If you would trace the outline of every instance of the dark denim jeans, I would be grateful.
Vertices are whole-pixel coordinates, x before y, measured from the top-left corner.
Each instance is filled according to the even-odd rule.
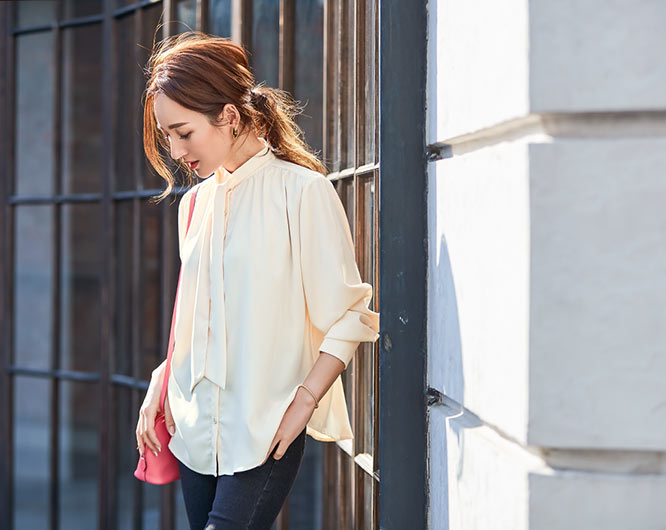
[[[188,520],[192,530],[252,529],[261,530],[270,530],[295,481],[304,453],[306,437],[305,427],[297,438],[290,444],[285,453],[279,460],[273,458],[276,446],[267,461],[263,464],[252,469],[230,475],[213,476],[201,474],[190,469],[179,461],[181,484]]]

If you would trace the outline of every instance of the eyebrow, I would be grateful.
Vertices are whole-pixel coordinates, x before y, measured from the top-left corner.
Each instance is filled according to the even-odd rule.
[[[190,123],[188,122],[178,122],[180,123],[170,124],[172,125],[168,126],[168,129],[172,130],[173,129],[184,125]],[[157,124],[158,129],[162,130],[162,128],[158,125]]]

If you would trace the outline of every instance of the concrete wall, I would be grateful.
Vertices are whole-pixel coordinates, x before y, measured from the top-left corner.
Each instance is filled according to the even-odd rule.
[[[666,3],[660,1],[484,0],[429,2],[429,49],[427,143],[447,143],[443,158],[429,164],[429,263],[428,384],[444,394],[443,404],[430,408],[430,527],[438,529],[666,529],[666,325],[666,158],[666,31]]]

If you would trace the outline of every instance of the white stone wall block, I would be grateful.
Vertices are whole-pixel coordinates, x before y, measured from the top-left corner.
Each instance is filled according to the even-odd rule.
[[[528,390],[529,222],[528,162],[526,145],[504,143],[431,164],[429,228],[430,235],[429,286],[429,354],[428,383],[518,439],[526,440]]]
[[[666,526],[666,505],[663,501],[666,496],[666,476],[657,474],[616,474],[558,470],[551,474],[530,473],[529,480],[530,503],[529,510],[529,528],[536,530],[597,530],[663,530]]]
[[[528,37],[528,0],[465,0],[434,0],[428,3],[429,28],[428,59],[428,102],[426,143],[440,141],[527,113],[529,104]]]
[[[558,140],[551,144],[530,145],[530,207],[531,215],[529,424],[528,439],[530,444],[560,447],[666,450],[666,230],[666,139],[589,140]]]
[[[666,3],[661,0],[588,0],[584,1],[570,0],[529,0],[529,87],[531,112],[619,111],[661,109],[666,108],[666,62],[663,57],[666,44],[664,25],[666,18]]]

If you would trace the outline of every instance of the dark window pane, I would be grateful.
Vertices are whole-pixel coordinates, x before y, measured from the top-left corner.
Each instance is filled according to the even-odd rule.
[[[355,206],[354,197],[354,182],[353,177],[348,177],[341,179],[337,179],[334,184],[346,212],[353,240],[356,241],[354,215],[354,210]]]
[[[177,17],[178,23],[174,25],[172,31],[176,33],[182,33],[197,29],[196,22],[196,0],[177,0]]]
[[[209,0],[210,32],[212,34],[224,37],[231,37],[231,12],[232,14],[231,0]]]
[[[126,529],[133,528],[132,519],[135,500],[135,489],[137,485],[137,480],[133,475],[137,462],[139,454],[136,448],[136,437],[135,433],[138,419],[138,409],[136,413],[132,408],[131,397],[131,390],[125,387],[117,386],[113,388],[113,402],[115,414],[115,421],[112,427],[118,434],[117,438],[118,442],[113,449],[115,453],[116,462],[115,471],[117,506],[117,529]]]
[[[102,141],[102,79],[101,42],[102,30],[101,25],[95,24],[67,29],[63,31],[63,76],[62,108],[63,115],[61,140],[63,149],[62,162],[63,189],[65,193],[101,192]]]
[[[56,14],[57,2],[50,0],[32,0],[28,2],[16,2],[16,9],[17,25],[21,27],[36,25],[48,24],[54,21]]]
[[[355,2],[341,2],[341,22],[342,26],[341,39],[340,84],[339,88],[341,92],[340,109],[341,144],[340,149],[340,156],[341,170],[355,166],[355,128],[355,123],[354,119],[356,102],[354,96],[354,76],[356,65],[356,57],[354,37],[355,31],[354,12]]]
[[[303,131],[308,145],[317,152],[322,151],[323,73],[323,0],[296,0],[295,17],[295,24],[294,97],[305,107],[302,114],[298,115],[297,122]]]
[[[100,347],[100,311],[101,261],[103,249],[101,238],[101,206],[97,204],[65,204],[62,208],[62,233],[61,248],[62,258],[61,299],[60,303],[61,319],[61,366],[66,369],[98,372],[100,367],[99,359]]]
[[[138,111],[140,104],[140,97],[137,93],[136,85],[138,77],[142,75],[140,67],[137,63],[137,45],[134,38],[135,14],[118,19],[117,26],[118,33],[117,42],[117,56],[118,78],[123,81],[118,83],[118,106],[116,140],[117,152],[115,159],[115,187],[119,190],[136,190],[135,165],[137,153],[137,143],[141,141],[141,129],[138,125]]]
[[[374,163],[376,162],[375,151],[376,144],[377,124],[376,116],[377,112],[376,83],[376,66],[377,54],[375,45],[376,33],[376,19],[375,0],[366,0],[367,6],[365,16],[365,26],[363,35],[365,51],[363,86],[363,92],[362,97],[364,102],[365,116],[362,130],[364,131],[364,152],[359,165]]]
[[[14,481],[14,528],[18,529],[49,528],[48,515],[50,470],[49,466],[50,454],[49,424],[50,418],[50,381],[42,379],[15,376],[14,381],[14,441],[13,475]]]
[[[39,368],[43,369],[50,368],[52,328],[52,297],[53,277],[52,272],[53,250],[53,225],[52,220],[53,206],[18,206],[16,210],[15,231],[15,275],[14,284],[15,290],[14,307],[15,363],[22,367]]]
[[[174,494],[176,499],[175,514],[175,525],[176,530],[190,530],[191,528],[188,521],[181,485],[181,481],[179,480],[175,482],[174,490]]]
[[[333,478],[327,482],[325,492],[324,521],[326,521],[326,528],[344,529],[355,528],[352,519],[352,472],[356,466],[347,453],[334,444],[327,444],[330,448],[325,452],[332,453],[326,460],[325,475]]]
[[[116,306],[119,310],[113,313],[116,338],[115,365],[113,369],[117,374],[132,375],[132,337],[134,316],[132,310],[132,295],[133,281],[132,274],[134,258],[133,225],[133,218],[134,206],[132,201],[119,201],[116,206],[116,244],[115,248],[116,254],[116,272],[115,300]]]
[[[252,39],[251,54],[249,58],[251,67],[255,75],[257,84],[264,81],[267,86],[278,87],[279,79],[278,75],[279,69],[278,57],[279,49],[279,0],[253,0],[252,17]]]
[[[139,299],[140,303],[141,318],[139,322],[140,333],[138,337],[141,349],[140,360],[141,366],[139,376],[149,381],[152,372],[166,357],[167,351],[163,351],[159,348],[161,288],[161,279],[162,265],[161,260],[162,224],[161,207],[144,201],[141,203],[142,215],[140,228],[141,250],[140,261],[141,275]],[[168,305],[173,301],[165,297],[164,303]]]
[[[51,32],[18,36],[16,43],[16,120],[15,143],[16,177],[16,193],[21,195],[38,194],[50,195],[53,191],[52,175],[53,171],[53,97],[54,75],[53,36]]]
[[[103,10],[102,5],[102,0],[65,0],[63,3],[63,16],[65,19],[92,15],[101,14]]]
[[[143,108],[141,102],[141,97],[145,88],[145,77],[141,73],[141,80],[139,84],[139,93],[136,97],[135,103],[138,109],[136,122],[137,140],[139,143],[139,151],[142,162],[141,166],[143,185],[143,189],[163,189],[165,182],[152,167],[145,156],[142,137],[143,133]],[[138,47],[138,57],[137,64],[144,68],[147,64],[148,59],[153,45],[153,40],[161,41],[161,29],[156,33],[156,29],[160,21],[160,17],[162,13],[163,5],[158,3],[144,9],[143,14],[142,42],[141,47]]]
[[[83,528],[96,528],[98,524],[99,447],[99,429],[100,407],[98,385],[84,382],[60,381],[59,386],[59,476],[60,528],[66,529]]]
[[[359,525],[362,528],[374,528],[379,525],[374,525],[373,518],[374,512],[373,508],[374,506],[373,501],[374,493],[373,488],[375,488],[377,484],[371,475],[359,469],[359,473],[361,473],[361,491],[363,511],[361,513],[362,520]]]
[[[329,442],[322,442],[308,436],[306,441],[303,459],[288,499],[288,516],[290,529],[315,529],[321,527],[320,521],[322,512],[323,464],[322,459],[324,445]]]
[[[143,489],[143,507],[142,528],[150,529],[154,528],[156,529],[160,528],[159,524],[160,520],[160,499],[162,487],[159,485],[154,485],[147,482],[141,482],[141,486]]]
[[[326,63],[326,115],[325,162],[332,173],[341,169],[340,160],[340,118],[339,114],[340,108],[340,72],[338,66],[340,54],[339,35],[340,30],[339,9],[339,3],[329,0],[328,9],[329,14],[326,41],[327,52]]]

